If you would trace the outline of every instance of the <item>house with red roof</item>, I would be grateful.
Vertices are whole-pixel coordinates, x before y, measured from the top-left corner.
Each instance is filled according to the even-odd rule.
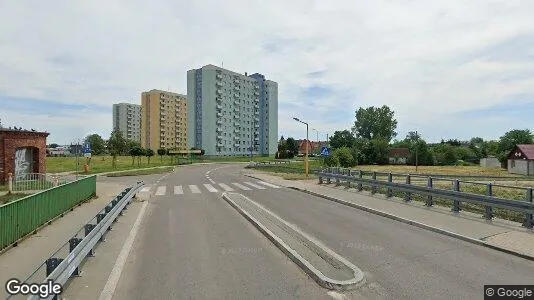
[[[410,156],[410,153],[408,148],[390,148],[389,151],[389,163],[392,165],[406,165]]]
[[[534,176],[534,144],[524,144],[520,145],[517,145],[509,154],[507,158],[508,160],[508,169],[509,173],[517,174]]]

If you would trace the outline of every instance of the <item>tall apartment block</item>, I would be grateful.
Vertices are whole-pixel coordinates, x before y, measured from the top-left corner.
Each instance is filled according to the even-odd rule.
[[[122,134],[124,138],[132,140],[139,142],[141,141],[141,105],[132,104],[128,103],[120,103],[116,104],[113,104],[113,128],[119,130]]]
[[[142,93],[141,144],[143,148],[149,148],[155,151],[161,148],[165,149],[180,150],[188,149],[187,130],[187,101],[185,95],[154,89]]]
[[[187,76],[188,130],[189,146],[204,149],[206,155],[223,156],[248,155],[251,151],[255,155],[273,155],[277,152],[278,132],[278,83],[266,79],[260,74],[244,75],[212,65],[207,65],[199,69],[188,70]]]

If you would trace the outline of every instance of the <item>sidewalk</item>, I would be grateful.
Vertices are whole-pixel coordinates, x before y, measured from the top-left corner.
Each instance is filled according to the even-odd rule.
[[[47,259],[51,255],[89,221],[117,195],[126,187],[120,184],[104,182],[97,182],[97,198],[74,208],[74,210],[65,214],[64,217],[56,219],[52,224],[44,227],[37,232],[37,234],[31,235],[20,243],[17,247],[12,248],[0,255],[0,283],[5,284],[9,278],[15,278],[24,280]],[[3,288],[0,297],[5,299],[8,295]]]
[[[405,203],[402,199],[396,198],[387,199],[385,195],[376,194],[372,195],[367,192],[359,192],[353,188],[349,189],[343,186],[336,187],[334,183],[318,185],[318,179],[297,181],[285,180],[280,177],[255,171],[243,173],[255,178],[281,186],[299,189],[315,195],[352,206],[373,213],[437,232],[452,236],[534,260],[534,231],[522,227],[520,223],[499,219],[487,221],[480,215],[463,211],[458,214],[451,213],[450,207],[436,206],[429,208],[416,201]]]

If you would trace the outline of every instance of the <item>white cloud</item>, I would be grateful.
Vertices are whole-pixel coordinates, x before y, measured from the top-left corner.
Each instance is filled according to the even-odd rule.
[[[16,96],[70,103],[87,103],[110,106],[109,114],[84,115],[85,124],[99,124],[95,131],[111,127],[111,103],[121,101],[139,102],[141,91],[153,88],[166,89],[186,93],[186,70],[208,64],[218,64],[239,72],[260,72],[279,83],[280,134],[302,137],[302,130],[290,119],[297,114],[322,131],[350,128],[357,105],[390,105],[398,116],[400,131],[420,128],[432,140],[444,135],[453,136],[458,128],[469,128],[468,136],[494,130],[493,137],[501,135],[505,129],[497,122],[475,122],[454,116],[458,113],[505,104],[516,94],[534,94],[533,77],[528,77],[534,54],[534,1],[423,1],[329,1],[325,0],[271,1],[248,0],[210,1],[100,1],[49,1],[45,2],[12,1],[0,3],[0,17],[3,25],[0,30],[0,96]],[[311,85],[329,85],[334,91],[311,108],[300,89]],[[511,41],[517,37],[515,60],[496,60],[486,54],[488,50]],[[68,128],[81,120],[67,116],[53,120],[41,119],[51,128]],[[36,123],[37,119],[21,113],[9,112],[9,121]],[[311,78],[306,74],[326,70],[322,76]],[[66,130],[58,139],[71,138]],[[271,45],[275,52],[267,52],[264,45]],[[513,81],[519,73],[526,75]],[[338,120],[327,117],[338,114]]]

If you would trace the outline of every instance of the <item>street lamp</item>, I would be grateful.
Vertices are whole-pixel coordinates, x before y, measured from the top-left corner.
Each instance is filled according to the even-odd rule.
[[[305,175],[307,179],[308,177],[309,170],[308,161],[308,135],[309,129],[308,131],[309,126],[308,123],[305,122],[298,119],[299,118],[294,117],[293,119],[298,122],[302,123],[306,125],[306,144],[305,161]]]

